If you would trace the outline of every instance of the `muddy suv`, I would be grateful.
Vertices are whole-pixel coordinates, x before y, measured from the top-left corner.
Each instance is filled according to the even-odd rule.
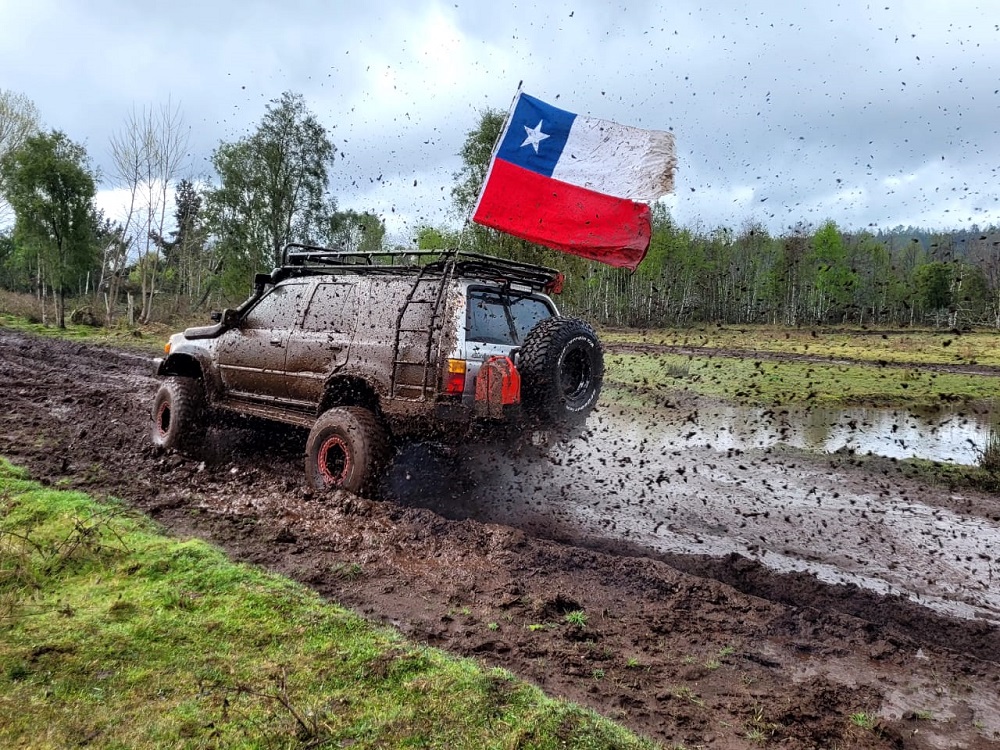
[[[291,244],[284,249],[282,266],[267,274],[256,274],[252,296],[237,308],[213,315],[214,325],[190,328],[169,338],[165,357],[155,360],[155,374],[165,378],[152,403],[152,441],[161,448],[196,449],[213,417],[230,411],[308,428],[306,474],[310,486],[373,493],[397,442],[411,438],[484,439],[539,430],[561,430],[582,424],[598,399],[603,377],[603,352],[592,327],[582,320],[560,316],[549,294],[560,292],[563,276],[554,269],[461,251],[437,253],[351,253]]]

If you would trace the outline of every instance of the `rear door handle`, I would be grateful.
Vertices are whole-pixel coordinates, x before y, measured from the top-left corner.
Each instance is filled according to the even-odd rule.
[[[278,347],[279,348],[283,346],[283,343],[281,339],[271,339],[270,341],[270,345],[274,347]]]

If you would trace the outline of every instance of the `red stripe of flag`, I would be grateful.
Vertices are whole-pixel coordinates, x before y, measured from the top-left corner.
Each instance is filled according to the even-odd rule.
[[[610,196],[553,179],[497,158],[493,163],[473,220],[479,223],[545,246],[634,271],[645,256],[651,237],[651,211],[648,205]]]

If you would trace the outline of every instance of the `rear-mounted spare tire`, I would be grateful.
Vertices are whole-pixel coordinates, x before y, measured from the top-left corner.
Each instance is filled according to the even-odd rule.
[[[519,356],[518,370],[522,378],[522,402],[529,413],[546,423],[577,424],[584,421],[598,400],[603,380],[604,365],[602,348],[592,327],[583,320],[559,316],[543,320],[536,324],[526,337]]]
[[[360,407],[337,407],[324,412],[314,424],[307,441],[305,463],[308,485],[316,490],[340,489],[370,497],[376,495],[390,452],[389,437],[384,427],[370,410]]]

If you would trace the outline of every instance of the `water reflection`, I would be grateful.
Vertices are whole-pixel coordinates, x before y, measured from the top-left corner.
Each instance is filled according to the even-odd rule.
[[[920,411],[913,409],[862,407],[829,409],[820,407],[800,408],[756,408],[722,405],[684,414],[680,418],[653,424],[638,424],[638,429],[667,447],[683,448],[695,445],[719,450],[764,448],[783,445],[824,453],[848,450],[861,454],[870,453],[899,459],[918,458],[968,465],[977,463],[980,452],[987,443],[994,418],[988,408],[939,408]]]

